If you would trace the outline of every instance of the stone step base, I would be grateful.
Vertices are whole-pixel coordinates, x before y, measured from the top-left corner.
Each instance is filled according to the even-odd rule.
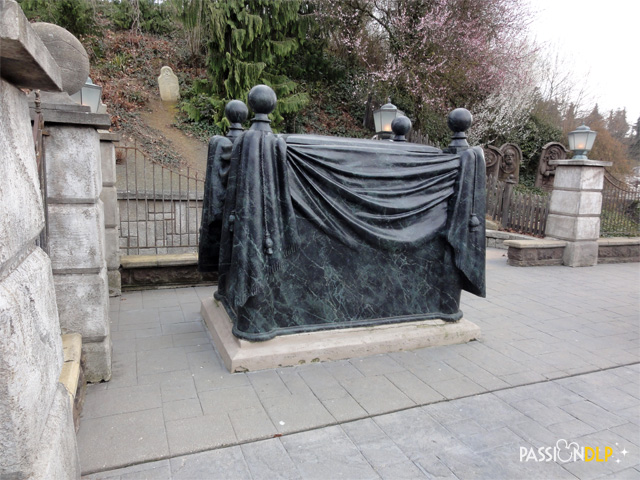
[[[427,347],[465,343],[480,337],[480,330],[478,326],[464,319],[457,322],[446,322],[442,320],[426,320],[386,325],[329,330],[280,336],[264,342],[251,342],[239,339],[232,334],[232,323],[224,307],[213,298],[202,300],[201,313],[212,336],[214,344],[229,371],[233,373],[259,370],[297,365],[322,361],[331,361]]]
[[[64,361],[61,373],[58,381],[63,384],[69,395],[71,404],[73,411],[73,418],[76,433],[79,427],[79,418],[81,413],[86,391],[86,383],[84,377],[84,368],[82,354],[82,336],[76,333],[62,335]]]
[[[207,273],[200,273],[197,269],[197,254],[192,252],[187,254],[153,255],[127,255],[121,257],[121,291],[152,289],[163,287],[206,285],[211,285],[217,283],[217,272]]]

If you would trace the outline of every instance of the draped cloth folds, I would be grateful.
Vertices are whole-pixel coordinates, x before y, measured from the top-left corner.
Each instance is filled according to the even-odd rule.
[[[224,210],[219,271],[219,293],[234,310],[244,305],[248,299],[263,290],[271,274],[283,266],[288,255],[297,250],[300,241],[296,218],[301,218],[348,249],[357,250],[364,244],[370,247],[409,256],[423,248],[428,248],[435,237],[446,240],[453,253],[453,263],[463,277],[463,288],[477,295],[484,295],[484,159],[481,149],[471,149],[461,154],[448,154],[432,147],[412,144],[301,135],[276,136],[268,132],[249,130],[237,139],[233,146]],[[273,242],[273,254],[266,253],[267,237]]]
[[[288,192],[288,179],[286,171],[286,145],[283,140],[269,132],[260,130],[247,130],[233,144],[224,213],[219,266],[219,291],[233,307],[244,305],[249,297],[256,295],[264,285],[268,276],[280,267],[284,258],[295,251],[299,243],[294,212]],[[273,254],[267,254],[266,244],[267,238],[271,238]]]
[[[461,166],[456,189],[456,196],[450,207],[447,230],[447,241],[453,247],[455,265],[464,276],[463,289],[480,297],[486,297],[485,276],[486,238],[485,229],[486,194],[486,170],[484,156],[481,146],[464,151],[461,155]]]
[[[218,271],[220,244],[220,240],[222,233],[222,219],[226,193],[226,181],[228,176],[230,159],[232,147],[232,141],[228,138],[217,135],[209,140],[204,190],[205,194],[203,200],[198,257],[198,271],[203,272]]]
[[[423,146],[401,146],[396,143],[363,141],[346,144],[329,138],[324,145],[296,143],[296,137],[287,137],[287,152],[292,200],[298,211],[321,230],[351,248],[357,248],[363,241],[377,248],[388,249],[413,249],[425,244],[445,226],[447,218],[447,201],[453,195],[460,159],[455,155],[426,155]]]

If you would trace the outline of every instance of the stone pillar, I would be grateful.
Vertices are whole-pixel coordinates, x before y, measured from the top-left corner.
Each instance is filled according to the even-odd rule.
[[[61,76],[59,67],[30,25],[15,1],[0,0],[0,140],[0,296],[0,479],[72,479],[81,477],[71,407],[67,390],[58,382],[63,362],[63,355],[54,284],[49,257],[36,244],[45,223],[27,96],[18,88],[61,90]]]
[[[550,204],[550,211],[547,221],[546,236],[567,241],[563,256],[563,265],[575,267],[596,265],[598,257],[598,241],[600,229],[600,217],[602,202],[602,191],[604,179],[604,167],[613,164],[609,162],[571,159],[573,160],[551,160],[548,164],[556,166],[555,179]]]
[[[109,116],[79,111],[68,105],[43,104],[46,131],[45,148],[47,159],[47,188],[49,208],[49,247],[53,270],[60,323],[63,333],[78,333],[82,335],[83,353],[85,357],[85,378],[90,382],[109,380],[111,376],[111,348],[107,273],[104,205],[101,199],[102,187],[102,168],[100,138],[97,129],[110,125]]]
[[[102,167],[102,192],[100,197],[104,205],[105,239],[106,259],[109,296],[121,296],[120,256],[119,243],[119,211],[117,199],[116,178],[115,148],[114,143],[120,141],[120,135],[103,130],[99,130],[101,163]]]

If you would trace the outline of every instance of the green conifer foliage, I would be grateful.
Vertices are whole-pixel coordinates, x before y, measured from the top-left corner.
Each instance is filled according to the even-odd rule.
[[[215,108],[214,121],[222,128],[226,123],[223,113],[225,104],[232,99],[246,100],[247,94],[253,86],[263,83],[272,87],[278,97],[278,106],[272,117],[276,126],[283,121],[282,114],[295,113],[309,101],[307,94],[297,92],[297,84],[282,73],[282,64],[304,43],[309,21],[305,11],[308,7],[304,0],[203,0],[207,40],[207,58],[208,80],[194,85],[195,95],[200,97],[200,106],[203,94],[207,95],[210,103]],[[192,103],[184,108],[191,118],[196,121],[200,119],[199,108]]]

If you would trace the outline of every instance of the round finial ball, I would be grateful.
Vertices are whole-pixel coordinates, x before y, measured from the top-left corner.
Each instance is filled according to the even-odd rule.
[[[472,123],[472,115],[467,109],[463,108],[458,108],[450,112],[447,119],[448,127],[454,132],[465,132],[471,127]]]
[[[238,100],[232,100],[225,106],[225,115],[230,122],[231,123],[241,123],[245,122],[248,117],[248,109],[246,105],[242,101]]]
[[[409,118],[405,116],[399,116],[392,121],[391,128],[394,134],[400,136],[407,135],[411,128],[412,124]]]
[[[32,23],[32,26],[60,68],[63,91],[71,95],[79,91],[84,85],[89,75],[90,67],[89,59],[86,51],[80,42],[75,36],[65,29],[54,24],[43,22]]]
[[[277,101],[276,95],[272,88],[266,85],[257,85],[251,89],[248,95],[248,104],[255,114],[269,114],[275,109]]]

